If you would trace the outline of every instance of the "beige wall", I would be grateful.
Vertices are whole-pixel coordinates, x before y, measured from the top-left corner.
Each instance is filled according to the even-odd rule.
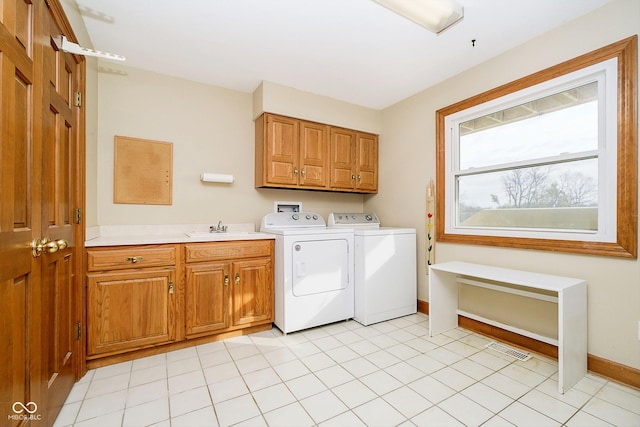
[[[381,130],[381,111],[362,107],[323,96],[317,95],[269,82],[263,81],[253,93],[253,118],[257,117],[264,112],[269,112],[327,124],[379,134]]]
[[[404,225],[418,228],[419,298],[428,301],[428,282],[424,260],[425,252],[425,194],[428,181],[435,178],[435,111],[456,102],[640,32],[640,3],[636,0],[618,0],[594,12],[465,72],[453,78],[384,110],[382,114],[382,129],[380,149],[380,194],[366,199],[364,209],[375,211],[387,225]],[[640,263],[636,260],[626,260],[595,256],[584,256],[538,251],[518,250],[456,244],[436,244],[435,257],[437,262],[460,260],[553,274],[585,278],[588,282],[588,353],[636,368],[640,368],[640,342],[638,338],[638,322],[640,318]],[[496,302],[490,298],[483,298],[479,307],[476,301],[465,301],[466,306],[475,304],[479,311]],[[521,307],[516,304],[512,310],[514,316]]]
[[[115,64],[110,66],[127,72],[127,76],[99,72],[98,77],[99,99],[97,161],[95,165],[97,195],[95,205],[88,204],[89,215],[95,215],[97,225],[203,223],[244,223],[251,222],[258,226],[263,215],[272,211],[274,200],[302,201],[304,210],[317,212],[325,216],[334,211],[362,211],[363,195],[254,188],[254,95],[197,83]],[[173,204],[169,206],[113,204],[114,135],[173,142]],[[343,103],[326,99],[319,101],[316,95],[284,88],[284,95],[276,85],[268,99],[272,112],[296,115],[291,103],[316,107],[315,114],[309,113],[307,117],[314,120],[331,119],[330,111]],[[341,125],[359,124],[370,129],[379,123],[379,112],[346,104],[341,111],[350,111],[353,119],[344,114]],[[202,183],[198,178],[202,172],[232,174],[236,180],[231,184]],[[88,169],[94,167],[89,160]]]

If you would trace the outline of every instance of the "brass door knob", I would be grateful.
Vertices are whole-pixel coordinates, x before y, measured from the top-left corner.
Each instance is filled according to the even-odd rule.
[[[45,243],[47,243],[47,239],[46,238],[41,240],[40,238],[35,238],[30,244],[30,246],[32,250],[32,255],[35,259],[41,255],[44,248]]]
[[[68,247],[68,245],[67,241],[63,239],[58,239],[60,240],[52,241],[48,241],[44,244],[43,242],[44,248],[48,253],[52,254],[64,249]]]
[[[68,247],[68,242],[63,239],[59,239],[55,241],[49,240],[50,239],[46,237],[42,239],[36,238],[31,242],[30,246],[32,250],[32,255],[34,258],[38,257],[45,251],[50,254],[55,253]]]

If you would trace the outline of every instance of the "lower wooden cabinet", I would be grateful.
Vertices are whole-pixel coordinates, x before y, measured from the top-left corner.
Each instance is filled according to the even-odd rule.
[[[228,263],[207,263],[186,267],[186,280],[187,286],[185,291],[186,301],[186,337],[207,333],[211,333],[227,329],[230,325],[229,287],[230,275]]]
[[[245,327],[271,323],[273,318],[273,241],[225,242],[190,244],[185,245],[186,271],[185,293],[186,303],[186,337],[191,338],[213,333],[237,329]]]
[[[273,240],[252,240],[186,244],[91,248],[87,252],[87,359],[93,360],[193,339],[222,334],[262,325],[269,326],[274,318],[273,289]]]
[[[175,268],[164,269],[141,269],[137,271],[125,271],[90,274],[88,278],[87,308],[88,328],[88,356],[118,352],[171,342],[175,339],[175,301],[172,289],[175,285]]]
[[[88,357],[118,353],[171,342],[176,339],[176,326],[177,312],[176,289],[177,285],[176,264],[179,245],[153,245],[149,246],[131,246],[112,248],[93,248],[87,251],[87,353]]]
[[[233,263],[233,269],[234,287],[232,295],[233,307],[233,326],[237,326],[250,325],[260,323],[271,323],[274,319],[273,269],[272,268],[272,263],[270,258],[261,258],[261,259],[238,261]]]

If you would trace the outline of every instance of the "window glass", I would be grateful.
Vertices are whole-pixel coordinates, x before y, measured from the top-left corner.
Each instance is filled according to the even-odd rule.
[[[458,205],[457,224],[463,227],[495,227],[537,229],[558,229],[595,231],[598,227],[598,159],[588,159],[549,165],[521,168],[461,176],[457,180]]]
[[[464,122],[459,125],[460,169],[475,168],[560,155],[564,153],[576,153],[598,149],[598,116],[597,81],[585,85],[506,109]]]

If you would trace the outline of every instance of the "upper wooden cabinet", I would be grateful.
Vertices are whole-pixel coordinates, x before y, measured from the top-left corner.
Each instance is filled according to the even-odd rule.
[[[310,187],[326,189],[329,183],[329,126],[312,122],[300,121],[299,162],[300,167],[299,178],[299,185],[305,187]]]
[[[364,193],[376,193],[378,186],[378,139],[377,135],[339,128],[331,128],[331,136],[330,149],[331,161],[330,172],[331,189],[342,191],[352,191]]]
[[[329,126],[270,114],[265,114],[256,121],[256,187],[305,188],[327,189],[329,182],[328,176],[329,154]]]
[[[265,187],[325,190],[347,192],[377,192],[377,136],[322,124],[268,113],[264,113],[256,122],[256,134],[255,183],[256,187]]]

